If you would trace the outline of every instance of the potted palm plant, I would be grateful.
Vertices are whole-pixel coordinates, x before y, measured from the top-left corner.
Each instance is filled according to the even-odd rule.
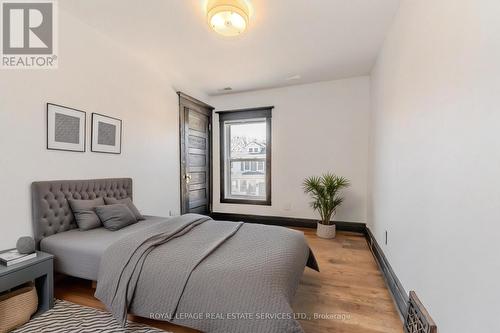
[[[313,209],[319,212],[321,219],[318,223],[317,228],[317,235],[322,238],[330,239],[335,237],[336,228],[332,219],[336,213],[336,209],[341,205],[344,199],[340,193],[341,190],[348,187],[350,183],[346,178],[338,176],[332,173],[326,173],[320,177],[314,176],[305,179],[303,185],[305,193],[310,194],[313,200],[311,203]]]

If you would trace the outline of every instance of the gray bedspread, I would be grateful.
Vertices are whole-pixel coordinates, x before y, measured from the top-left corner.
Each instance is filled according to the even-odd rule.
[[[208,332],[304,332],[295,319],[290,305],[306,263],[317,270],[317,265],[301,232],[279,227],[219,221],[215,221],[205,216],[188,214],[136,232],[117,241],[106,250],[100,264],[96,295],[121,324],[125,324],[128,311],[140,316],[162,320]]]

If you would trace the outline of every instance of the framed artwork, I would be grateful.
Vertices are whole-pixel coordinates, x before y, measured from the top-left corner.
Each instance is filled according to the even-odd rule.
[[[47,103],[47,149],[52,150],[57,150],[81,152],[85,152],[86,140],[86,113],[82,111],[67,107],[51,103]]]
[[[122,120],[95,113],[92,113],[91,142],[91,151],[95,152],[117,154],[121,153]]]

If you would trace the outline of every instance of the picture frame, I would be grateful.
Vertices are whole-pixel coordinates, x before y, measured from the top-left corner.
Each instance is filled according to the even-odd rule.
[[[47,136],[46,145],[47,150],[53,150],[79,152],[86,152],[86,112],[65,106],[52,103],[47,103],[46,106],[46,132]]]
[[[91,151],[93,152],[115,154],[121,154],[122,126],[122,120],[97,113],[92,113],[91,125]]]

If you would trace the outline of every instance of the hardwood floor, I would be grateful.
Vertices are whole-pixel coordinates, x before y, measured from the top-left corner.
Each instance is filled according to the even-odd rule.
[[[309,244],[313,250],[320,267],[321,273],[306,269],[302,279],[293,304],[294,311],[299,313],[304,312],[310,315],[314,313],[331,314],[327,319],[307,320],[302,320],[301,324],[306,332],[365,333],[403,333],[402,324],[390,294],[383,279],[382,274],[369,248],[364,235],[355,233],[339,232],[335,240],[327,240],[316,237],[314,229],[301,229],[305,234]]]
[[[335,240],[326,240],[316,237],[314,229],[297,229],[304,232],[319,264],[321,272],[319,273],[306,268],[294,301],[293,308],[296,313],[303,313],[310,318],[299,321],[307,333],[325,332],[346,333],[403,333],[402,325],[391,297],[386,287],[381,273],[370,251],[363,235],[354,233],[339,232]],[[103,304],[93,297],[93,290],[90,281],[67,277],[62,277],[55,282],[55,297],[79,304],[104,309]],[[162,329],[176,333],[185,333],[198,331],[162,322],[131,316],[130,320],[147,324]],[[314,313],[321,315],[322,318],[314,319]]]

